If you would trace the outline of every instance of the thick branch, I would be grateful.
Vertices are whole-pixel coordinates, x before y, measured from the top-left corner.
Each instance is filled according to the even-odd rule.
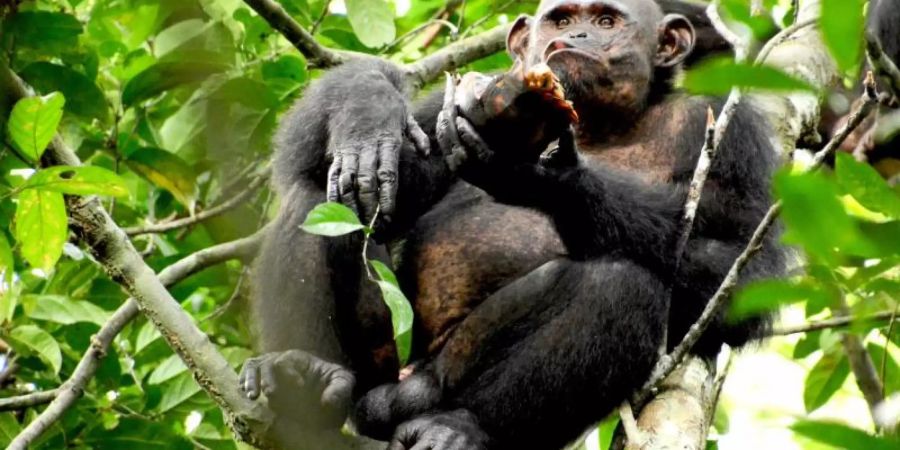
[[[505,48],[505,39],[510,27],[504,24],[486,32],[454,43],[405,67],[405,72],[415,86],[420,87],[437,78],[446,71],[450,71],[474,61],[501,51]]]
[[[276,0],[245,0],[243,1],[255,11],[275,29],[279,31],[282,35],[304,55],[313,67],[326,68],[338,65],[346,61],[348,56],[325,47],[318,43],[313,36],[294,20]]]
[[[161,233],[177,229],[188,227],[224,213],[237,207],[248,199],[268,180],[269,171],[267,168],[266,171],[258,175],[250,181],[246,188],[237,195],[226,201],[207,210],[202,211],[192,216],[174,220],[137,227],[129,227],[123,229],[128,236],[134,236],[153,233]]]
[[[139,315],[138,303],[133,299],[129,299],[120,307],[91,340],[91,344],[68,380],[62,384],[59,388],[41,393],[7,399],[0,401],[0,411],[7,409],[17,409],[53,402],[15,438],[10,448],[25,448],[58,420],[77,401],[85,387],[97,370],[112,341],[124,327]],[[255,255],[261,242],[264,231],[260,231],[253,235],[234,241],[216,245],[199,251],[188,256],[169,266],[159,273],[159,280],[166,286],[172,285],[204,269],[231,259],[239,258],[249,261]],[[7,402],[11,404],[8,408],[4,408]]]
[[[884,400],[883,390],[884,386],[877,373],[875,366],[860,337],[853,333],[843,333],[841,337],[843,347],[847,355],[850,366],[857,384],[867,403],[874,421],[876,407]],[[838,310],[840,315],[846,317],[850,316],[849,308],[843,295],[839,301]]]
[[[86,246],[103,269],[133,297],[143,313],[152,321],[163,337],[190,370],[199,384],[223,411],[229,425],[239,438],[258,446],[266,446],[266,434],[273,417],[271,412],[259,403],[248,400],[238,389],[237,375],[209,339],[193,322],[134,248],[126,235],[115,223],[96,199],[87,200],[79,197],[68,197],[67,204],[72,229],[81,242]],[[46,164],[79,166],[81,162],[57,135],[41,160]],[[30,95],[30,91],[22,81],[6,68],[0,68],[3,88],[20,98]]]

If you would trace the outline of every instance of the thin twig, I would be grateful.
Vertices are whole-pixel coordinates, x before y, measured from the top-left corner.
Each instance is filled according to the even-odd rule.
[[[641,449],[645,442],[645,438],[637,423],[630,403],[626,400],[619,406],[619,412],[620,420],[630,446]]]
[[[870,32],[866,32],[866,46],[868,59],[878,75],[887,78],[894,97],[900,97],[900,70],[894,62],[886,55],[880,42],[876,36]]]
[[[883,380],[881,394],[883,398],[886,397],[885,386],[887,383],[887,362],[889,358],[886,347],[882,358],[880,380]],[[899,302],[892,312],[887,330],[885,336],[887,343],[891,341],[892,336],[897,316],[898,310],[900,306]]]
[[[314,35],[317,33],[318,29],[324,20],[327,16],[331,5],[331,1],[330,0],[325,3],[322,11],[319,16],[311,26],[309,31],[310,35]]]
[[[647,382],[632,398],[632,405],[643,405],[659,383],[672,372],[694,346],[738,283],[740,273],[762,246],[764,239],[780,212],[782,202],[776,202],[767,212],[756,229],[744,250],[735,260],[716,292],[708,302],[700,316],[688,331],[681,342],[672,352],[660,358]],[[879,97],[875,91],[874,77],[871,72],[865,78],[865,88],[861,102],[841,129],[824,148],[817,153],[806,172],[816,170],[822,166],[826,158],[834,152],[854,129],[864,120],[878,103]]]
[[[855,324],[865,324],[882,322],[891,320],[895,315],[895,311],[885,311],[862,317],[843,316],[792,326],[783,327],[772,331],[771,336],[787,336],[795,334],[808,333],[827,329],[842,328]]]
[[[5,411],[10,411],[19,410],[51,402],[59,394],[59,389],[52,389],[48,390],[36,392],[22,395],[4,398],[0,399],[0,412]]]
[[[267,181],[269,173],[268,169],[252,179],[245,189],[237,195],[222,203],[212,208],[200,212],[192,216],[165,222],[136,227],[130,227],[122,229],[129,236],[135,236],[152,233],[161,233],[177,229],[188,227],[224,213],[238,206],[248,199]]]
[[[849,365],[859,388],[869,407],[870,413],[874,420],[876,407],[884,400],[884,387],[882,381],[879,377],[874,364],[860,337],[854,333],[842,333],[841,338],[842,346],[847,354]],[[850,312],[846,300],[842,294],[837,308],[838,314],[842,316],[849,316]]]

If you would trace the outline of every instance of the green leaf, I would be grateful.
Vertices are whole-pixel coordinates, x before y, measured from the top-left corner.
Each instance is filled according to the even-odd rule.
[[[729,311],[729,320],[737,321],[744,318],[778,310],[782,306],[810,299],[820,299],[827,296],[827,294],[809,283],[797,283],[786,280],[765,280],[750,284],[739,291],[735,297]]]
[[[371,48],[378,48],[391,42],[395,39],[396,31],[394,21],[394,14],[390,5],[385,0],[345,0],[347,15],[355,34],[364,45]]]
[[[23,99],[17,102],[11,113],[8,124],[8,131],[13,141],[20,150],[34,161],[38,160],[51,141],[61,120],[65,103],[65,97],[57,92],[41,97],[32,97]]]
[[[69,51],[78,46],[78,37],[82,32],[82,25],[76,18],[69,14],[41,11],[23,11],[14,15],[11,22],[11,31],[13,32],[16,46],[41,50],[49,54],[54,54],[64,51]]]
[[[92,323],[103,326],[109,318],[111,314],[90,302],[81,300],[75,300],[64,296],[52,295],[33,295],[27,303],[33,304],[33,309],[27,312],[28,318],[36,320],[43,320],[66,325],[82,322]]]
[[[4,232],[0,232],[0,271],[2,271],[7,280],[11,279],[12,274],[14,270],[14,259],[11,247]],[[2,316],[0,316],[0,321],[2,321]]]
[[[200,387],[195,381],[189,371],[175,377],[164,385],[163,394],[157,409],[159,413],[163,413],[172,409],[183,403],[201,391]]]
[[[125,107],[129,107],[139,102],[153,97],[165,91],[184,84],[202,81],[214,74],[227,70],[229,66],[223,63],[204,61],[183,61],[179,62],[159,62],[146,69],[127,82],[122,93],[122,102]]]
[[[889,396],[900,391],[900,368],[895,359],[891,356],[890,352],[886,353],[884,346],[874,343],[869,343],[866,347],[871,357],[873,364],[877,368],[879,377],[884,384],[885,393]],[[883,375],[881,371],[882,366],[884,369]],[[883,360],[887,357],[887,361]]]
[[[21,192],[18,196],[18,204],[15,215],[15,225],[16,238],[21,246],[20,250],[25,260],[35,267],[48,271],[55,265],[62,253],[63,246],[67,238],[67,219],[63,195],[57,192],[30,189]]]
[[[785,241],[803,245],[806,251],[833,264],[838,261],[834,253],[835,249],[858,253],[877,252],[860,232],[856,224],[846,213],[839,199],[836,187],[832,181],[825,178],[822,174],[812,173],[792,175],[786,172],[780,172],[775,179],[775,191],[783,203],[782,218],[787,227],[784,236]]]
[[[96,166],[55,166],[40,170],[28,179],[22,188],[57,192],[75,195],[106,195],[120,197],[127,197],[129,193],[127,185],[121,177],[112,171]]]
[[[850,370],[848,361],[841,351],[824,353],[822,357],[810,371],[807,375],[804,388],[803,399],[807,413],[811,413],[826,403],[840,388],[848,376]]]
[[[122,415],[114,429],[108,430],[101,426],[91,427],[84,437],[84,443],[90,448],[96,450],[192,450],[196,447],[184,437],[175,432],[171,423],[140,417]]]
[[[28,83],[40,92],[47,92],[60,91],[66,98],[65,110],[84,118],[96,118],[104,122],[108,117],[108,110],[106,98],[96,84],[81,73],[65,66],[44,62],[36,62],[25,67],[20,74]]]
[[[33,325],[23,325],[13,329],[10,333],[10,337],[37,354],[39,358],[49,365],[53,370],[54,374],[58,374],[62,363],[62,356],[60,348],[57,342],[50,334],[38,327]]]
[[[151,374],[147,382],[149,384],[160,384],[173,378],[187,371],[187,368],[179,357],[175,353],[161,362]]]
[[[366,228],[360,222],[355,213],[349,208],[341,204],[334,202],[328,202],[317,205],[309,212],[304,222],[300,228],[307,232],[312,234],[331,237],[343,235]]]
[[[810,91],[814,90],[808,83],[793,77],[773,67],[747,64],[739,64],[728,58],[717,58],[701,63],[686,72],[682,85],[686,90],[692,93],[706,95],[727,95],[733,87],[755,90],[775,92],[796,91]]]
[[[189,165],[176,155],[161,149],[148,147],[139,149],[128,156],[125,163],[134,171],[154,184],[167,190],[173,194],[177,200],[190,209],[192,209],[196,198],[196,191],[195,176],[193,170]]]
[[[846,153],[839,152],[836,156],[836,173],[838,182],[845,192],[853,197],[861,204],[870,210],[882,213],[893,218],[900,218],[900,194],[891,189],[882,176],[870,165],[856,161],[852,156]]]
[[[413,310],[409,301],[405,296],[400,288],[396,277],[389,267],[377,260],[369,260],[380,280],[376,282],[381,290],[382,296],[391,313],[391,317],[395,342],[401,365],[405,364],[408,359],[411,347],[412,337]]]
[[[862,55],[864,24],[864,9],[865,0],[822,0],[819,27],[823,40],[842,72],[849,73],[860,63]]]
[[[865,432],[840,423],[820,421],[799,421],[790,427],[796,433],[818,442],[846,450],[896,450],[898,443],[890,438],[879,438],[872,436]]]
[[[5,413],[0,413],[0,446],[6,447],[23,429],[16,419],[13,412],[7,412]]]

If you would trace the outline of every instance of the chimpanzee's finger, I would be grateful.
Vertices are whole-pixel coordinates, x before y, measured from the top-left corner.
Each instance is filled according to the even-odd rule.
[[[249,399],[254,400],[259,397],[259,364],[254,358],[246,361],[242,370],[239,380],[241,388]]]
[[[329,168],[327,176],[327,201],[332,202],[338,202],[340,199],[340,193],[339,183],[341,172],[341,156],[339,153],[335,153],[334,158]]]
[[[348,405],[352,402],[351,396],[355,382],[355,379],[352,373],[346,370],[341,369],[334,372],[331,376],[325,389],[323,390],[320,401],[323,406],[336,409],[342,408]]]
[[[364,148],[359,157],[359,169],[357,179],[357,193],[359,202],[361,218],[367,224],[374,215],[378,202],[378,185],[379,181],[377,173],[379,169],[379,156],[380,148]]]
[[[260,390],[268,397],[272,396],[275,392],[278,386],[277,376],[276,372],[277,368],[276,364],[263,364],[259,367],[260,383]]]
[[[357,185],[357,178],[359,163],[359,155],[355,152],[350,152],[342,154],[342,159],[341,171],[339,179],[339,191],[341,202],[358,214],[360,211],[358,206],[356,189]]]
[[[470,153],[474,153],[474,155],[480,162],[490,162],[493,155],[493,151],[489,147],[482,139],[471,123],[467,120],[461,117],[457,117],[456,122],[457,129],[459,133],[460,138]]]
[[[389,216],[393,214],[395,210],[396,195],[398,190],[397,175],[399,163],[400,142],[392,140],[384,140],[379,144],[378,153],[378,185],[379,201],[381,208],[381,212],[385,215]]]
[[[406,132],[420,155],[425,156],[430,155],[431,149],[429,137],[419,125],[413,116],[410,114],[407,119]]]

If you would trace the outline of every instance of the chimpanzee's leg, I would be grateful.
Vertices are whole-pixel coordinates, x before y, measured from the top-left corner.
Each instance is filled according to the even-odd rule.
[[[610,259],[579,261],[560,259],[542,266],[491,296],[463,321],[437,357],[402,383],[375,388],[357,405],[356,418],[361,431],[380,437],[393,432],[395,448],[410,448],[414,442],[431,441],[431,448],[558,448],[615,407],[646,380],[659,352],[664,314],[665,285],[653,274],[630,261]],[[490,439],[476,431],[480,427]],[[395,429],[398,423],[411,419]]]

